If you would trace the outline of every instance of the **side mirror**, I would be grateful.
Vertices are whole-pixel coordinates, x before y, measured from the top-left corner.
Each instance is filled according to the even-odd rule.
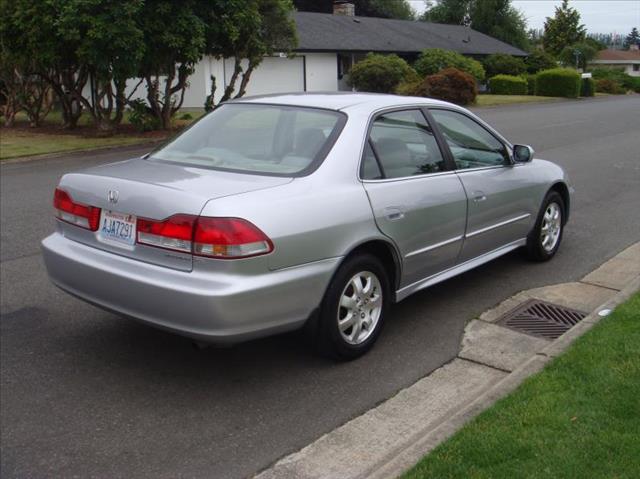
[[[513,145],[513,159],[515,163],[524,163],[529,162],[533,159],[534,151],[532,147],[527,145]]]

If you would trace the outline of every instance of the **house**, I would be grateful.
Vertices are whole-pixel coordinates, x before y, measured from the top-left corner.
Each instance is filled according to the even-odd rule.
[[[637,45],[632,45],[630,49],[626,51],[622,50],[615,50],[609,49],[599,51],[595,59],[590,62],[591,65],[595,67],[604,67],[621,69],[626,73],[632,76],[640,77],[640,50]]]
[[[526,52],[465,26],[367,17],[353,16],[353,4],[336,2],[334,14],[299,12],[293,13],[298,35],[298,46],[292,54],[282,54],[266,57],[253,73],[247,89],[247,95],[265,94],[292,91],[328,91],[351,90],[346,81],[351,65],[364,57],[368,52],[395,53],[412,62],[422,50],[429,48],[440,48],[455,51],[469,56],[480,57],[495,53],[503,53],[518,56],[527,56]],[[202,107],[210,90],[212,74],[216,79],[216,102],[220,99],[233,71],[234,60],[205,57],[196,66],[185,95],[183,107]],[[144,98],[145,91],[141,87],[134,97]]]

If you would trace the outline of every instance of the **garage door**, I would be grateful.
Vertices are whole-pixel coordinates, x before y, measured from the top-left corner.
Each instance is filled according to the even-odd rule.
[[[303,57],[288,58],[272,57],[268,57],[254,70],[247,88],[247,95],[255,95],[275,93],[304,91],[304,61]],[[225,59],[225,76],[228,84],[233,72],[234,64],[234,59]],[[236,84],[236,90],[239,86],[240,80],[239,78]],[[246,61],[243,61],[243,67],[246,68]]]

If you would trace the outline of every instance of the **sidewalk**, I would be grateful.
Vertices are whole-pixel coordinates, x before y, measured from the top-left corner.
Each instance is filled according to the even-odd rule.
[[[260,479],[283,478],[389,478],[398,476],[418,462],[423,456],[496,401],[514,390],[527,377],[541,370],[547,362],[559,355],[577,338],[595,325],[606,311],[614,308],[640,288],[640,243],[636,243],[577,282],[554,285],[525,291],[513,296],[467,325],[458,357],[380,405],[323,436],[303,449],[282,459],[255,477]],[[504,314],[533,299],[591,313],[553,342],[516,331],[497,323]]]

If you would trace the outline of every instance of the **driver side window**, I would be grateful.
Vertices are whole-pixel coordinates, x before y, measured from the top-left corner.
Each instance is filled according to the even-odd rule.
[[[454,158],[457,169],[466,169],[483,167],[507,165],[509,161],[508,153],[504,145],[482,126],[463,114],[454,111],[433,109],[431,113],[447,142]]]

